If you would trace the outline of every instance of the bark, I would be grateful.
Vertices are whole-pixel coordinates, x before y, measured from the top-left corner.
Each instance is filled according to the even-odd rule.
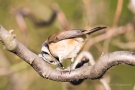
[[[66,70],[57,70],[50,67],[45,61],[38,57],[38,55],[29,50],[29,49],[22,44],[18,41],[15,39],[15,35],[13,34],[12,33],[13,30],[8,31],[1,26],[0,27],[0,40],[3,44],[6,50],[7,50],[17,55],[21,58],[26,62],[31,65],[36,72],[41,76],[47,79],[58,81],[67,82],[75,80],[84,79],[98,79],[102,77],[108,69],[112,67],[113,66],[121,64],[127,64],[133,66],[135,65],[135,52],[125,51],[117,51],[109,54],[105,54],[100,57],[99,59],[94,65],[90,66],[84,66],[80,68],[75,69],[70,72]]]

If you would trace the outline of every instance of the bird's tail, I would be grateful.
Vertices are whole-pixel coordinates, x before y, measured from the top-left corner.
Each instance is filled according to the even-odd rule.
[[[86,34],[90,34],[103,29],[108,27],[102,27],[98,26],[100,27],[96,27],[90,30],[85,31],[84,33]]]

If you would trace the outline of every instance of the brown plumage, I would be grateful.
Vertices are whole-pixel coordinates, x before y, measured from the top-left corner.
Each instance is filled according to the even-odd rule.
[[[43,59],[51,64],[57,64],[62,67],[63,67],[62,63],[64,59],[71,58],[71,62],[73,62],[76,57],[80,51],[81,51],[83,46],[84,46],[85,39],[86,39],[89,34],[90,36],[90,34],[103,29],[107,27],[97,27],[95,28],[94,28],[90,30],[80,30],[82,29],[78,30],[79,29],[73,30],[61,31],[50,36],[45,42],[42,47],[42,52],[45,52],[41,54],[45,54],[47,56],[42,57]],[[50,58],[45,58],[48,57]]]
[[[97,27],[95,28],[94,28],[90,30],[86,30],[80,29],[81,30],[77,29],[69,30],[64,31],[64,30],[56,33],[52,35],[50,35],[50,37],[48,39],[48,43],[55,43],[62,40],[67,39],[73,38],[86,35],[86,34],[90,34],[103,29],[107,27]]]

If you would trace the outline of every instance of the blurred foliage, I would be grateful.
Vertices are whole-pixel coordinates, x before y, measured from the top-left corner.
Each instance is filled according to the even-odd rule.
[[[24,7],[30,8],[30,9],[34,15],[39,19],[37,20],[48,20],[48,19],[52,13],[51,8],[50,10],[51,7],[54,3],[58,5],[60,9],[65,15],[67,19],[69,26],[72,28],[88,29],[88,28],[100,25],[111,27],[113,26],[114,17],[116,10],[117,4],[117,0],[83,0],[30,0],[0,0],[0,24],[8,30],[13,29],[15,34],[18,41],[22,42],[23,37],[15,18],[15,14],[11,11],[14,9],[18,9]],[[85,80],[81,85],[75,86],[71,85],[70,83],[60,82],[53,81],[44,79],[37,74],[28,64],[24,62],[17,56],[7,51],[2,49],[3,47],[0,43],[0,47],[5,56],[8,63],[10,63],[8,66],[9,70],[13,70],[13,73],[6,75],[1,75],[0,78],[0,90],[53,90],[57,89],[62,90],[95,90],[97,84],[101,85],[100,84],[97,79],[93,81],[89,80]],[[58,19],[56,17],[56,20],[50,25],[46,27],[39,27],[35,26],[30,19],[26,17],[25,20],[28,30],[28,48],[37,54],[40,53],[40,49],[42,45],[42,43],[46,40],[48,36],[62,29],[62,27]],[[135,67],[133,67],[125,65],[121,65],[110,69],[104,77],[108,76],[109,74],[110,78],[110,83],[109,85],[111,86],[112,90],[132,90],[135,82]],[[134,14],[129,10],[127,6],[128,6],[129,0],[124,0],[121,16],[120,17],[118,26],[123,26],[127,24],[128,23],[134,22]],[[120,35],[112,39],[110,44],[109,45],[109,52],[117,51],[122,50],[128,50],[135,51],[135,49],[122,49],[118,47],[113,44],[113,41],[118,40],[125,43],[129,41],[130,40],[134,42],[135,40],[134,38],[126,38],[125,39],[126,35]],[[104,43],[104,40],[96,45],[91,47],[89,51],[94,55],[97,60],[100,56],[102,52],[99,51],[97,47],[100,46],[102,47]],[[131,36],[135,36],[135,32],[129,32],[127,36],[127,37]],[[122,86],[118,86],[116,84],[127,84],[129,85]],[[4,63],[1,60],[0,63]]]

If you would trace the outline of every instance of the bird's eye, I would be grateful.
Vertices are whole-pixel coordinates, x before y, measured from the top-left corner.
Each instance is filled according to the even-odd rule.
[[[49,55],[47,52],[43,51],[40,53]]]
[[[50,63],[53,63],[55,61],[50,61]]]

